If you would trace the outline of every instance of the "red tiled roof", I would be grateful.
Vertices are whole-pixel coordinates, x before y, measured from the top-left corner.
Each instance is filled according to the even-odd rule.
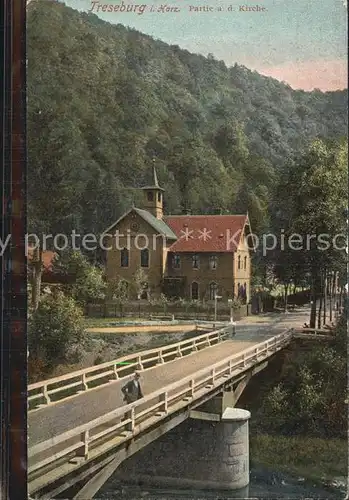
[[[46,271],[52,271],[52,266],[54,258],[57,254],[55,252],[51,251],[43,251],[42,256],[43,264],[45,272]],[[28,261],[32,261],[33,259],[34,253],[34,249],[32,248],[28,248]]]
[[[164,220],[177,236],[178,240],[172,244],[169,250],[173,252],[235,252],[246,223],[248,223],[248,219],[247,215],[199,215],[195,216],[187,215],[182,216],[165,216]]]

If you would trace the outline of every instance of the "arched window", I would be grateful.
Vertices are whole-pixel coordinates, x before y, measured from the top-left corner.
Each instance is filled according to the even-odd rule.
[[[179,254],[175,254],[174,256],[173,254],[173,268],[176,269],[180,269],[181,263],[180,256]]]
[[[218,288],[216,283],[212,282],[209,286],[209,300],[214,300],[217,292],[217,288]]]
[[[237,288],[237,297],[239,298],[241,294],[241,288],[240,283],[238,283]]]
[[[161,192],[158,192],[157,199],[158,197],[158,202],[161,202]]]
[[[127,248],[123,248],[120,253],[120,255],[121,263],[120,261],[121,267],[128,267],[129,265],[129,251]]]
[[[238,255],[238,269],[241,269],[241,257],[242,256]]]
[[[191,299],[194,300],[198,300],[199,296],[199,286],[197,282],[192,282],[191,287]]]
[[[147,193],[147,197],[148,201],[152,201],[154,200],[154,196],[152,191],[148,191]]]
[[[241,297],[244,302],[245,303],[247,299],[247,286],[246,281],[242,287],[241,285]]]
[[[199,257],[199,255],[197,254],[193,254],[192,257],[192,267],[195,269],[199,269],[200,262]]]
[[[217,256],[215,255],[211,255],[209,258],[209,265],[210,269],[215,270],[213,269],[217,269]]]
[[[149,267],[149,250],[146,248],[141,250],[141,267]]]
[[[244,269],[248,268],[247,267],[247,256],[245,256],[244,259]]]

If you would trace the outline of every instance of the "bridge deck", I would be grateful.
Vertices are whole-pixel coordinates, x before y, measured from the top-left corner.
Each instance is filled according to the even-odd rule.
[[[232,340],[228,340],[216,345],[144,371],[141,380],[143,391],[145,395],[179,380],[215,363],[233,354],[237,353],[282,331],[286,328],[301,326],[309,317],[309,312],[306,308],[294,313],[277,315],[262,324],[254,324],[250,320],[244,324],[238,324],[236,337]],[[41,442],[101,416],[123,405],[121,387],[130,378],[128,377],[98,388],[90,390],[67,400],[55,403],[47,407],[30,412],[28,416],[29,432],[29,447]]]

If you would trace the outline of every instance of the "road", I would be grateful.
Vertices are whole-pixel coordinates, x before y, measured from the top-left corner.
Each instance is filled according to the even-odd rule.
[[[261,340],[267,338],[283,331],[284,329],[294,327],[302,327],[304,323],[309,323],[310,309],[309,307],[301,307],[287,314],[283,313],[268,313],[255,316],[249,316],[242,319],[236,323],[236,339]]]
[[[145,370],[142,375],[141,382],[144,395],[148,394],[165,386],[192,374],[197,371],[264,340],[292,327],[300,327],[309,319],[309,309],[303,308],[288,314],[273,314],[250,317],[238,322],[236,328],[236,334],[234,338],[176,360]],[[42,442],[101,416],[123,405],[121,388],[131,377],[126,377],[118,381],[87,391],[65,401],[61,401],[29,413],[28,422],[29,446]]]

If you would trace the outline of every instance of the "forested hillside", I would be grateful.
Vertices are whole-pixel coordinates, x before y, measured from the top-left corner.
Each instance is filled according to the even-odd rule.
[[[81,13],[49,0],[38,0],[30,5],[28,12],[28,134],[29,156],[28,182],[30,231],[68,231],[73,228],[82,232],[100,232],[113,222],[140,195],[134,188],[149,181],[150,167],[155,156],[160,184],[166,189],[165,212],[178,213],[187,207],[194,213],[217,210],[233,212],[249,212],[254,230],[262,229],[268,221],[268,208],[273,186],[283,165],[296,154],[314,137],[339,138],[347,133],[347,91],[325,93],[296,91],[284,84],[237,65],[227,68],[224,62],[190,53],[120,25],[110,25],[92,14]]]

